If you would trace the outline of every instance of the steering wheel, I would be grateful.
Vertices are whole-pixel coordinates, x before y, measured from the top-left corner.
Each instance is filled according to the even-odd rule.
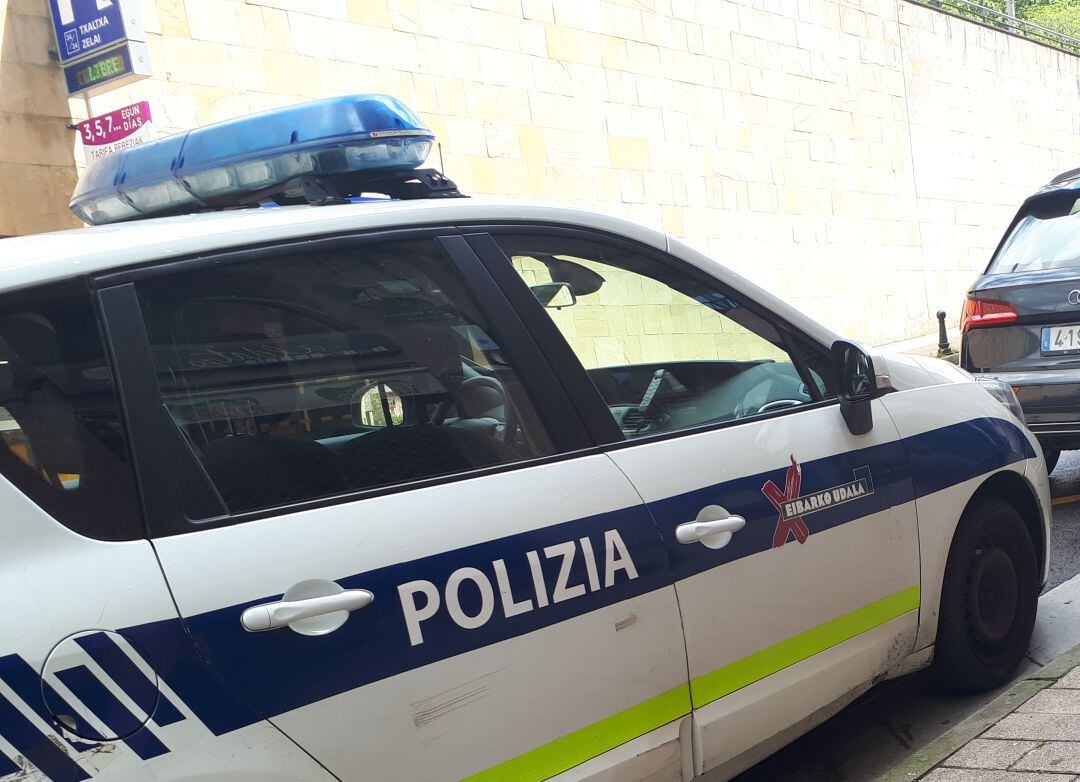
[[[485,375],[478,375],[466,379],[457,387],[456,396],[459,407],[471,408],[477,404],[471,397],[491,392],[497,395],[500,401],[496,405],[486,406],[486,410],[496,406],[501,406],[503,413],[502,420],[495,416],[490,416],[501,422],[502,432],[496,432],[496,438],[504,442],[510,440],[517,429],[518,422],[515,409],[510,401],[503,385],[498,379]],[[460,411],[463,417],[475,417],[466,414],[470,411],[466,409]]]

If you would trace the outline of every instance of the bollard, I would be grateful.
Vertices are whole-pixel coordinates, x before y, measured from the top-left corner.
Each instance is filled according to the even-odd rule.
[[[938,347],[939,354],[947,354],[951,351],[945,324],[946,314],[945,310],[939,310],[936,314],[938,321],[939,338]]]
[[[939,338],[937,356],[939,358],[945,359],[953,363],[958,363],[958,356],[957,352],[951,348],[948,337],[945,323],[946,313],[942,310],[937,311]]]

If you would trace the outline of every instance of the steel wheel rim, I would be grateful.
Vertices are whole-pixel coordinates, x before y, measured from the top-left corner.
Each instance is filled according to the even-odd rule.
[[[988,663],[996,663],[1007,657],[1012,650],[1012,637],[1018,616],[1019,598],[1019,581],[1016,566],[1008,551],[990,534],[984,536],[972,547],[965,572],[963,618],[968,643],[977,656]]]

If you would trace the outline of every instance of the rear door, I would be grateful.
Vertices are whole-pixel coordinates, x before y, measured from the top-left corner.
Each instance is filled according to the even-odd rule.
[[[0,588],[6,613],[0,640],[0,779],[57,781],[204,778],[226,769],[265,780],[320,779],[327,774],[276,729],[251,715],[244,729],[218,738],[203,719],[209,711],[249,713],[212,674],[188,643],[145,529],[113,377],[86,279],[76,279],[32,286],[0,296],[0,510]]]
[[[642,495],[659,526],[675,576],[686,637],[695,724],[701,751],[695,755],[699,773],[735,760],[734,772],[783,744],[786,730],[880,675],[914,648],[919,606],[919,548],[912,486],[905,451],[886,409],[875,401],[873,430],[859,437],[849,433],[828,383],[829,363],[823,350],[736,291],[672,257],[628,242],[587,233],[504,227],[492,233],[520,277],[540,295],[561,280],[574,287],[574,301],[542,309],[518,281],[521,316],[535,317],[534,334],[557,329],[596,387],[575,397],[598,421],[618,424],[606,451]],[[492,255],[491,236],[471,236],[477,250]]]
[[[604,752],[636,737],[656,734],[678,772],[677,720],[689,711],[685,652],[675,595],[660,536],[626,476],[590,444],[565,394],[511,309],[460,237],[396,233],[250,251],[102,280],[102,296],[131,414],[146,435],[135,443],[140,470],[147,476],[148,509],[155,547],[185,624],[199,650],[241,698],[342,779],[546,778],[592,758],[593,770],[625,762]],[[249,718],[237,713],[219,720],[216,731],[236,730]]]

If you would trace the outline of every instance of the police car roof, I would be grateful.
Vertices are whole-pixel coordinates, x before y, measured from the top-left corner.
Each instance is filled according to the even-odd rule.
[[[662,250],[669,248],[667,235],[619,217],[568,206],[479,197],[429,200],[375,201],[329,206],[293,206],[198,213],[117,223],[0,240],[0,292],[50,281],[110,270],[146,262],[320,235],[418,225],[518,221],[558,223],[588,227],[623,235]]]
[[[658,231],[619,217],[578,207],[483,197],[422,200],[375,201],[329,206],[295,206],[198,213],[133,221],[0,240],[0,292],[154,261],[323,235],[425,225],[452,225],[503,222],[542,222],[584,227],[621,235],[657,249],[670,252],[707,271],[750,296],[826,346],[838,338],[837,334],[767,291],[687,245]]]

